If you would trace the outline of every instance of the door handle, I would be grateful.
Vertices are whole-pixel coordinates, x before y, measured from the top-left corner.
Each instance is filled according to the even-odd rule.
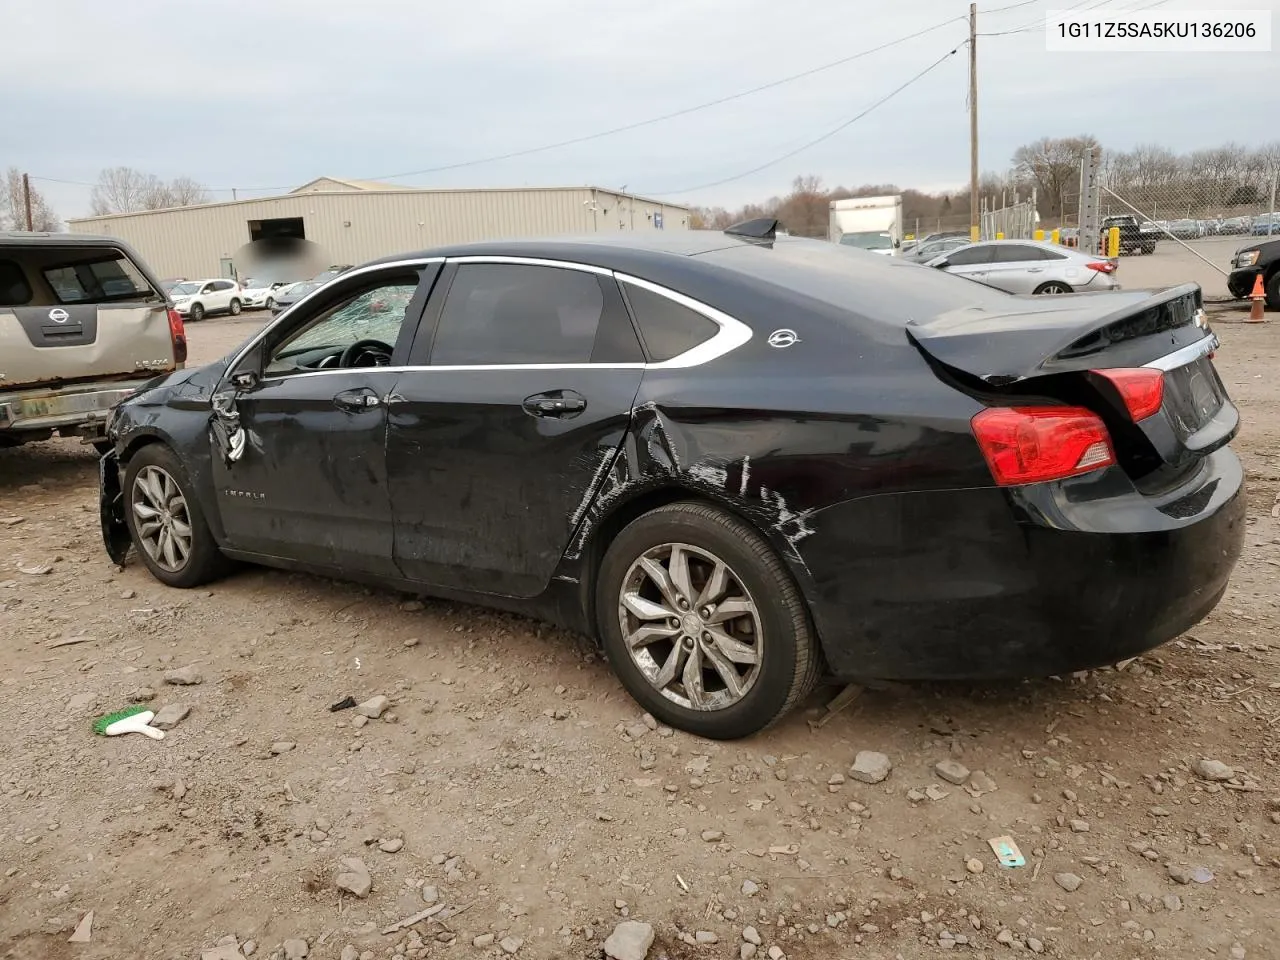
[[[1044,268],[1036,268],[1028,268],[1026,272],[1033,273],[1038,273],[1043,272]]]
[[[347,412],[360,412],[380,406],[382,401],[370,388],[353,388],[339,393],[333,397],[333,403],[337,408]]]
[[[586,398],[571,390],[556,390],[530,396],[523,401],[522,406],[525,412],[534,417],[568,419],[577,415],[587,408]]]

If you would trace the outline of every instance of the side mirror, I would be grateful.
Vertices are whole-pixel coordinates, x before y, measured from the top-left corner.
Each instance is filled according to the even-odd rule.
[[[901,240],[894,240],[893,244],[895,248],[901,248],[902,244]]]
[[[944,269],[950,265],[950,261],[945,258],[935,261],[932,265],[933,267],[939,269]]]
[[[233,385],[240,391],[247,391],[252,389],[258,384],[260,379],[257,373],[252,370],[245,370],[235,374],[230,378]]]

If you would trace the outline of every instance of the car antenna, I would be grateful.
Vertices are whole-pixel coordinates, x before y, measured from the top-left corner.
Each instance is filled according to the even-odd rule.
[[[775,239],[779,221],[774,218],[765,218],[752,219],[735,224],[722,231],[727,235],[771,241]]]

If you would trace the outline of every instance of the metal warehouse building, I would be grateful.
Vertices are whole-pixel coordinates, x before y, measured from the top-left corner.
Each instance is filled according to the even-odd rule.
[[[237,260],[252,241],[288,238],[313,242],[330,264],[357,264],[377,257],[450,243],[527,236],[580,235],[601,232],[689,229],[689,208],[595,187],[486,189],[415,189],[381,183],[321,177],[283,196],[69,220],[71,232],[116,236],[133,245],[160,276],[189,278],[238,275]]]

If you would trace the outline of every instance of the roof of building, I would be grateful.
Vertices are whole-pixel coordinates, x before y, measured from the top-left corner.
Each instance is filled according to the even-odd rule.
[[[325,176],[317,178],[294,189],[289,193],[296,194],[307,192],[329,192],[321,190],[312,190],[317,186],[326,183],[333,183],[350,190],[371,191],[384,191],[413,189],[402,185],[392,184],[380,181],[366,180],[357,180]]]
[[[379,184],[375,181],[340,181],[333,178],[323,177],[302,186],[287,194],[166,208],[67,219],[68,223],[108,222],[119,218],[173,214],[191,210],[318,197],[369,194],[388,192],[399,194],[455,194],[538,193],[589,190],[604,194],[678,210],[690,210],[688,203],[672,202],[593,185],[464,188],[428,188]],[[363,185],[329,190],[323,189],[309,190],[305,188],[322,180]]]

